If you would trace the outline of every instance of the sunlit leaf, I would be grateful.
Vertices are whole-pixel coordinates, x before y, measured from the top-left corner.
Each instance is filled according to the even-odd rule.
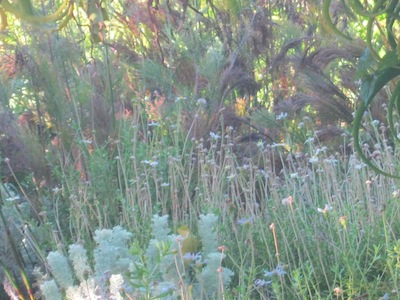
[[[400,61],[397,54],[397,51],[393,50],[385,54],[385,56],[379,61],[378,70],[378,71],[382,71],[388,68],[398,65],[400,66]]]
[[[371,75],[365,78],[364,79],[361,85],[360,94],[362,101],[366,106],[370,105],[373,99],[378,92],[390,81],[395,77],[400,75],[400,67],[394,66],[396,67],[390,67],[377,72],[373,75]]]

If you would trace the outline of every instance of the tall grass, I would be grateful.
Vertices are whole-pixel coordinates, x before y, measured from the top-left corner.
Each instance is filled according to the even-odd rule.
[[[77,240],[91,246],[91,237],[96,229],[120,225],[139,236],[139,242],[145,245],[150,239],[149,221],[154,214],[169,214],[174,228],[186,223],[196,233],[198,215],[211,212],[220,218],[217,228],[219,244],[226,246],[227,266],[235,272],[234,282],[225,290],[225,297],[235,299],[342,299],[362,297],[377,299],[388,293],[396,297],[398,289],[398,237],[400,232],[399,217],[398,185],[395,180],[375,175],[353,154],[329,153],[326,147],[310,142],[307,151],[288,153],[284,149],[294,145],[258,143],[257,159],[243,160],[235,150],[235,139],[230,129],[212,133],[202,141],[192,140],[184,135],[179,123],[168,120],[146,123],[140,122],[141,108],[138,104],[134,109],[139,113],[130,119],[121,120],[116,138],[104,146],[85,152],[85,143],[77,144],[87,167],[85,180],[74,168],[60,165],[60,186],[41,193],[43,221],[58,231],[49,236],[41,236],[42,244],[30,241],[39,253],[44,253],[43,245],[56,245],[60,250]],[[397,170],[395,155],[381,133],[379,141],[383,148],[373,154],[373,158],[377,164]],[[277,160],[285,165],[278,173],[272,171]]]

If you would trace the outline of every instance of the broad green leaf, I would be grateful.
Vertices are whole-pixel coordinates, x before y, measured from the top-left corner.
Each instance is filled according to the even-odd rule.
[[[355,76],[357,79],[362,78],[367,75],[374,66],[375,66],[376,62],[374,58],[371,53],[371,51],[367,46],[363,52],[359,59],[358,60],[357,68]]]
[[[396,77],[400,75],[400,63],[396,55],[393,51],[386,54],[384,58],[379,62],[378,70],[375,74],[367,76],[363,80],[360,91],[362,102],[356,112],[353,124],[354,125],[353,130],[354,146],[357,153],[362,160],[371,168],[378,173],[393,178],[400,178],[399,176],[385,172],[372,163],[366,156],[363,151],[360,144],[359,135],[363,115],[368,109],[377,93],[388,83]],[[398,87],[396,87],[389,104],[389,126],[393,128],[393,116],[391,115],[393,112],[393,102],[398,100],[398,95],[400,91]]]
[[[395,77],[400,75],[400,65],[396,66],[390,67],[377,72],[373,75],[366,77],[362,82],[360,90],[360,94],[362,101],[365,106],[369,106],[377,93],[390,81]]]

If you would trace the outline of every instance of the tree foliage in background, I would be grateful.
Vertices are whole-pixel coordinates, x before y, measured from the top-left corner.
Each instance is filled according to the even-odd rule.
[[[361,102],[359,104],[355,114],[353,130],[354,144],[358,154],[364,162],[378,173],[395,178],[400,178],[398,175],[385,172],[371,162],[364,152],[360,143],[360,131],[362,128],[362,120],[364,115],[370,108],[375,98],[385,87],[389,87],[388,121],[390,129],[390,133],[395,140],[399,141],[397,130],[394,125],[394,118],[400,116],[400,84],[396,78],[400,75],[400,46],[397,38],[398,34],[400,17],[399,14],[400,9],[398,0],[386,1],[374,1],[373,5],[362,3],[358,0],[351,1],[343,1],[343,10],[350,19],[362,24],[358,36],[364,39],[367,46],[363,54],[360,58],[358,68],[358,76],[362,81],[360,89]],[[323,13],[326,28],[336,35],[348,40],[352,40],[352,37],[336,27],[330,15],[331,4],[332,0],[324,0]]]
[[[181,1],[174,3],[167,1],[138,1],[122,0],[114,3],[93,1],[83,2],[66,1],[59,4],[40,5],[37,1],[2,2],[2,20],[16,19],[22,22],[5,27],[2,51],[8,59],[3,59],[2,70],[7,74],[2,97],[4,105],[20,113],[27,109],[34,112],[31,118],[49,136],[60,136],[68,152],[74,153],[74,139],[93,140],[96,146],[101,147],[117,132],[116,118],[125,112],[132,113],[132,98],[146,108],[146,119],[176,117],[176,99],[183,99],[179,117],[191,137],[200,139],[221,128],[220,119],[224,118],[224,126],[232,126],[239,134],[251,136],[278,143],[286,139],[285,131],[289,130],[296,147],[301,149],[311,133],[297,129],[305,116],[318,124],[318,140],[322,141],[328,136],[339,136],[346,131],[341,125],[353,123],[352,109],[360,96],[354,78],[365,78],[361,87],[362,104],[357,111],[352,132],[359,133],[363,112],[370,106],[374,97],[388,81],[397,75],[397,67],[389,64],[398,52],[395,37],[396,21],[395,2],[379,1],[370,11],[358,1],[333,2],[324,0],[323,11],[316,1]],[[275,116],[287,116],[289,128],[283,129]],[[359,134],[354,134],[356,148],[362,158],[367,158],[360,150]],[[207,100],[204,109],[198,115],[198,98]],[[201,119],[201,126],[191,126],[194,115]],[[379,120],[385,120],[378,108],[373,112]],[[395,101],[390,101],[389,112],[396,111]],[[394,121],[392,112],[388,120],[394,133]],[[383,30],[378,24],[383,17],[387,25]],[[360,25],[364,19],[368,21],[366,30]],[[333,33],[334,39],[326,39],[325,33]],[[379,34],[379,29],[387,33],[386,39]],[[358,35],[366,41],[349,39]],[[79,134],[74,136],[75,128],[79,126]],[[378,72],[374,75],[369,75],[372,69]],[[398,99],[396,92],[391,99]]]

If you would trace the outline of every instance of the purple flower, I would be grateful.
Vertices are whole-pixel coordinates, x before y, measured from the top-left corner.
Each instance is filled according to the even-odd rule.
[[[254,286],[257,288],[265,287],[272,283],[272,281],[268,281],[261,279],[256,279],[254,283]]]
[[[276,276],[281,277],[286,274],[287,274],[285,270],[284,272],[284,267],[283,263],[279,263],[277,267],[274,270],[270,271],[264,271],[264,276],[267,277],[272,277],[274,275],[278,275]]]
[[[202,257],[201,253],[199,252],[195,254],[196,253],[192,253],[188,252],[183,255],[184,260],[188,261],[197,262],[201,261]]]

